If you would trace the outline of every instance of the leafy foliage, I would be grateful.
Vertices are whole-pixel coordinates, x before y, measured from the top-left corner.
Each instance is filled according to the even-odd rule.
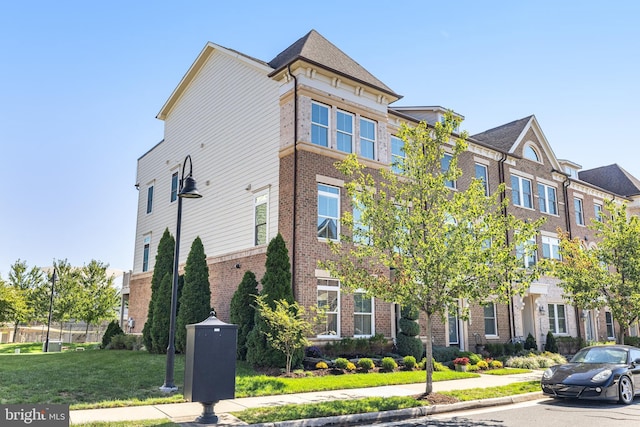
[[[114,277],[107,275],[107,271],[108,265],[96,260],[91,260],[89,264],[80,269],[79,276],[79,281],[82,297],[76,307],[77,313],[77,318],[85,321],[87,330],[91,324],[97,324],[104,320],[113,319],[116,315],[116,309],[120,303],[117,289],[114,286]]]
[[[624,342],[624,338],[631,324],[638,320],[640,313],[640,217],[627,215],[626,204],[618,204],[611,201],[605,201],[602,221],[593,220],[590,229],[595,230],[597,245],[586,248],[578,238],[570,239],[568,233],[561,233],[561,250],[562,260],[553,264],[553,272],[561,281],[560,285],[565,293],[565,298],[574,305],[587,309],[593,309],[607,307],[622,329],[617,337],[619,343]]]
[[[420,334],[420,325],[416,321],[419,317],[419,312],[415,307],[409,306],[404,306],[401,311],[401,317],[399,320],[400,332],[397,337],[397,344],[396,342],[398,353],[402,356],[412,355],[417,360],[422,358],[424,351],[424,345],[418,335]]]
[[[448,312],[458,312],[460,299],[481,303],[491,301],[497,303],[508,300],[514,294],[523,293],[537,276],[536,270],[525,271],[516,255],[516,247],[526,245],[544,219],[527,223],[506,212],[507,199],[502,200],[504,184],[487,197],[482,180],[473,179],[468,188],[451,191],[451,185],[462,175],[457,158],[466,148],[466,133],[452,139],[452,131],[460,122],[449,113],[444,123],[437,122],[433,127],[423,122],[416,127],[402,126],[399,135],[404,142],[404,160],[394,165],[399,174],[385,169],[372,173],[352,154],[336,166],[347,178],[345,185],[348,195],[361,209],[357,225],[350,211],[343,215],[344,229],[352,231],[353,236],[347,236],[338,243],[330,243],[335,259],[320,263],[348,289],[362,289],[387,301],[416,307],[426,315],[426,354],[427,360],[426,393],[432,392],[432,328],[433,316],[445,317]],[[442,164],[446,148],[451,157],[448,168],[443,171]],[[460,318],[469,318],[468,307],[460,313]],[[369,244],[352,245],[349,241],[364,242]]]
[[[180,304],[176,320],[176,325],[175,344],[177,352],[184,352],[186,349],[186,325],[191,324],[198,323],[208,318],[211,311],[211,294],[209,280],[209,272],[203,245],[200,238],[196,237],[192,244],[185,266],[184,276],[184,282],[180,298]]]
[[[391,372],[398,367],[397,362],[391,357],[385,357],[380,361],[382,370],[387,372]]]
[[[173,271],[175,244],[175,239],[169,232],[168,228],[166,228],[159,242],[156,257],[151,283],[151,297],[149,303],[147,318],[142,333],[145,346],[148,351],[154,353],[152,334],[155,302],[158,289],[162,280],[166,274],[172,275]]]
[[[548,351],[554,353],[558,353],[558,346],[556,342],[555,338],[552,332],[548,331],[546,338],[545,347],[545,351]]]
[[[14,343],[16,338],[18,325],[22,322],[27,322],[40,320],[44,320],[45,313],[48,313],[48,305],[49,299],[47,298],[49,287],[45,276],[42,270],[37,267],[28,268],[26,261],[17,260],[11,267],[6,285],[8,286],[6,293],[7,296],[5,301],[11,301],[11,303],[6,305],[5,317],[2,313],[2,308],[0,308],[0,321],[7,320],[11,320],[14,326]]]
[[[116,320],[112,320],[108,325],[102,338],[101,345],[102,348],[106,348],[111,342],[113,337],[117,335],[124,335],[124,331],[121,328],[119,324]]]
[[[283,237],[279,234],[270,241],[267,249],[265,274],[262,279],[262,290],[259,296],[264,297],[263,302],[273,310],[276,310],[276,301],[286,301],[290,307],[294,304],[293,292],[291,285],[291,270],[288,252]],[[273,351],[274,347],[268,342],[267,336],[275,336],[276,331],[271,331],[260,312],[256,309],[255,320],[255,327],[249,334],[247,340],[247,360],[252,366],[273,367],[283,367],[287,363],[285,355],[280,351]],[[292,355],[291,365],[296,367],[303,357],[303,349],[301,348]]]
[[[296,302],[291,304],[285,300],[276,300],[274,310],[267,304],[264,296],[259,296],[256,300],[258,310],[267,327],[263,332],[266,336],[268,343],[275,349],[281,352],[285,356],[286,360],[285,367],[286,373],[290,373],[293,359],[295,354],[301,352],[309,342],[305,337],[313,333],[313,325],[305,319],[305,309]]]
[[[232,298],[230,306],[230,321],[238,326],[237,349],[237,360],[246,360],[247,354],[247,340],[249,333],[253,330],[255,323],[255,297],[258,293],[258,283],[254,273],[250,271],[246,271],[242,280]],[[311,356],[315,358],[320,356]]]

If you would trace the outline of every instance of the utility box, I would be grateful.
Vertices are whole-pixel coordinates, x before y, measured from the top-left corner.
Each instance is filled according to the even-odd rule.
[[[213,312],[210,317],[200,323],[187,325],[185,364],[184,393],[185,399],[193,402],[214,403],[224,399],[233,399],[235,395],[235,383],[237,340],[237,325],[227,324],[216,318]]]
[[[61,352],[62,348],[62,341],[57,341],[49,340],[48,351],[49,352]],[[41,351],[45,352],[46,348],[46,340],[43,344],[43,350]]]

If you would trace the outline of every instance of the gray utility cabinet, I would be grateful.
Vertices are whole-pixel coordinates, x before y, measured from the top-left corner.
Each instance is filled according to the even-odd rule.
[[[193,402],[214,403],[224,399],[233,399],[235,395],[235,383],[237,336],[238,326],[222,322],[213,314],[201,323],[187,325],[185,364],[184,391],[185,399]]]

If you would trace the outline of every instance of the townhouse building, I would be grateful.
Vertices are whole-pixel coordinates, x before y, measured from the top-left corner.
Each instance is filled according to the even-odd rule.
[[[434,123],[443,119],[447,109],[430,106],[395,106],[402,97],[313,29],[267,63],[213,43],[207,43],[156,117],[164,121],[164,139],[138,159],[136,185],[139,189],[134,266],[130,280],[129,312],[141,329],[146,320],[152,271],[158,242],[165,229],[175,233],[177,189],[183,161],[188,154],[202,199],[183,201],[180,265],[185,263],[191,242],[200,235],[208,258],[212,302],[219,318],[228,322],[230,301],[246,270],[252,270],[259,279],[263,275],[267,244],[278,232],[285,238],[292,266],[292,287],[295,299],[305,306],[320,304],[327,310],[327,327],[314,339],[325,340],[382,334],[393,340],[397,333],[398,306],[357,292],[348,294],[328,272],[318,269],[318,262],[331,256],[327,240],[338,240],[341,233],[341,214],[353,208],[343,188],[345,179],[333,165],[353,151],[371,171],[390,167],[394,156],[402,156],[402,141],[395,136],[401,124]],[[525,266],[544,257],[558,257],[558,228],[584,238],[587,245],[596,243],[587,223],[600,214],[604,200],[614,198],[630,202],[635,207],[640,195],[640,183],[617,165],[585,171],[573,162],[557,159],[536,118],[532,115],[472,136],[459,163],[465,174],[451,185],[452,191],[468,186],[472,177],[484,178],[489,193],[505,182],[510,212],[524,219],[548,218],[536,240],[538,251],[520,254]],[[532,285],[524,297],[514,297],[510,304],[472,308],[470,321],[463,321],[454,313],[435,325],[435,344],[471,348],[475,343],[502,342],[531,333],[541,346],[549,328],[556,334],[598,339],[613,334],[613,320],[607,312],[585,312],[566,304],[554,278],[544,277]]]

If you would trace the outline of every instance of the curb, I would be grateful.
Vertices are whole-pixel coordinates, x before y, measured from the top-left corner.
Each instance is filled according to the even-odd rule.
[[[512,404],[533,400],[541,399],[543,396],[542,391],[510,396],[478,400],[441,405],[424,406],[420,407],[378,412],[319,418],[266,423],[252,424],[248,426],[253,427],[320,427],[334,425],[338,425],[345,426],[365,422],[377,422],[400,421],[406,419],[417,418],[435,414],[465,410]]]

